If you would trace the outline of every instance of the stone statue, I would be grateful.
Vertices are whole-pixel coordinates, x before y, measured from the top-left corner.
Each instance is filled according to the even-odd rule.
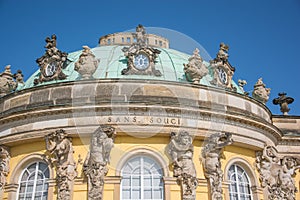
[[[216,86],[225,88],[226,89],[234,90],[237,89],[233,87],[232,82],[232,78],[234,74],[235,70],[235,68],[229,63],[228,59],[229,55],[228,54],[229,46],[224,44],[225,43],[221,43],[220,46],[219,50],[216,56],[217,57],[212,60],[210,60],[210,67],[212,70],[213,75],[213,79],[210,82],[211,84]]]
[[[108,173],[108,169],[106,165],[110,162],[110,152],[114,145],[113,141],[116,133],[114,128],[106,125],[101,125],[92,135],[91,139],[90,150],[86,158],[83,166],[83,170],[85,174],[88,178],[88,200],[102,200],[103,198],[104,176]]]
[[[256,167],[260,175],[261,186],[268,189],[268,200],[280,200],[284,199],[289,200],[295,200],[295,194],[297,190],[294,179],[293,178],[295,175],[296,170],[300,168],[300,158],[297,158],[289,156],[283,156],[281,159],[278,155],[278,153],[275,147],[265,145],[265,146],[262,152],[260,151],[256,153]]]
[[[247,92],[245,92],[244,87],[247,83],[247,82],[248,81],[244,80],[239,79],[238,81],[238,85],[241,91],[246,95],[250,94]]]
[[[9,166],[10,156],[8,148],[4,146],[0,146],[0,190],[4,190],[3,189],[6,183],[6,177],[8,176],[9,170]]]
[[[67,77],[62,71],[63,65],[66,60],[67,60],[67,56],[68,54],[57,49],[57,38],[55,34],[52,35],[52,36],[45,39],[46,42],[45,49],[46,47],[45,54],[36,60],[36,61],[40,68],[40,73],[39,78],[35,79],[34,82],[35,85],[44,82],[55,80],[63,80],[67,78]]]
[[[90,79],[96,70],[100,61],[100,59],[97,59],[91,50],[88,46],[83,46],[83,50],[84,49],[81,54],[78,61],[75,64],[75,71],[79,71],[77,72],[81,75],[82,79]]]
[[[229,46],[225,44],[223,42],[220,44],[220,48],[219,50],[216,58],[221,61],[224,62],[228,62],[228,58],[229,56],[228,54]]]
[[[206,75],[208,74],[208,70],[206,66],[204,65],[203,60],[199,54],[199,50],[196,48],[193,53],[192,57],[191,57],[188,59],[189,63],[187,64],[183,64],[184,66],[184,71],[187,76],[187,79],[191,79],[192,80],[194,84],[199,84],[201,79]]]
[[[230,133],[217,133],[210,135],[210,137],[206,140],[205,145],[202,150],[200,159],[202,162],[204,170],[204,174],[208,182],[210,190],[210,195],[212,200],[221,200],[223,199],[222,194],[222,185],[223,173],[221,169],[221,164],[220,160],[223,156],[224,158],[223,152],[223,148],[228,145],[230,145],[233,143],[232,136]]]
[[[72,144],[71,139],[67,137],[67,133],[62,129],[49,134],[45,137],[46,143],[46,150],[50,153],[51,157],[51,163],[56,166],[56,171],[57,175],[56,177],[58,193],[57,198],[59,200],[68,200],[73,198],[71,193],[73,189],[74,180],[77,175],[76,167],[76,163],[74,159],[73,154],[74,153]]]
[[[140,48],[146,47],[147,45],[147,40],[146,33],[145,29],[143,25],[139,24],[136,28],[136,33],[133,33],[134,38],[136,38],[136,44],[139,45]]]
[[[11,72],[10,65],[7,65],[4,72],[0,74],[0,97],[4,96],[12,92],[17,88],[17,84],[13,79],[13,74]]]
[[[130,46],[128,47],[124,47],[122,50],[127,60],[127,68],[123,69],[121,73],[123,74],[121,75],[147,75],[160,76],[162,75],[160,71],[155,68],[155,61],[161,51],[152,47],[148,46],[147,41],[145,28],[141,25],[136,26],[136,33],[133,33],[133,34],[137,41]]]
[[[182,131],[177,134],[173,132],[171,134],[171,140],[166,149],[168,154],[172,160],[173,169],[173,173],[174,177],[177,177],[177,182],[181,185],[182,191],[182,200],[196,200],[196,190],[198,183],[196,176],[196,172],[195,167],[193,162],[193,158],[194,148],[192,142],[192,138],[187,131]]]
[[[259,78],[255,85],[254,84],[254,89],[252,95],[253,98],[265,104],[268,100],[269,98],[271,88],[270,90],[270,88],[266,88],[266,85],[263,83],[262,78]]]
[[[288,115],[288,112],[291,110],[288,108],[288,104],[289,104],[293,103],[294,99],[291,97],[287,97],[285,92],[277,94],[280,96],[277,98],[273,99],[273,103],[274,105],[278,105],[279,103],[280,107],[280,111],[284,114],[282,115]]]
[[[24,77],[21,70],[17,70],[17,74],[16,72],[13,76],[13,78],[16,80],[17,84],[24,84],[24,82],[23,77]]]

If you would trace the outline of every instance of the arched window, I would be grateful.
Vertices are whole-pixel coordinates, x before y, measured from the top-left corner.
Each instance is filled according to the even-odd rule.
[[[141,156],[137,157],[134,157],[128,160],[123,167],[121,171],[122,180],[121,183],[121,200],[163,200],[164,196],[163,173],[162,168],[156,161],[149,157],[145,156]]]
[[[230,182],[229,192],[230,194],[230,200],[251,200],[253,199],[251,189],[251,184],[248,176],[245,170],[239,166],[235,164],[234,164],[230,166],[228,173],[228,179]]]
[[[19,186],[18,191],[17,200],[47,200],[48,192],[48,181],[50,174],[49,169],[46,163],[42,162],[36,162],[31,164],[26,168],[24,169],[19,180]]]

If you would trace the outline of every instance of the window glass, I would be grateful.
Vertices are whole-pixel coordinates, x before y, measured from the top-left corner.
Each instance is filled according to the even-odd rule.
[[[230,182],[229,192],[230,194],[230,200],[252,200],[253,198],[251,192],[251,186],[248,175],[244,169],[237,165],[232,165],[229,169],[228,175],[228,179]]]
[[[121,200],[130,200],[134,199],[145,200],[164,200],[163,183],[163,173],[161,167],[151,158],[144,156],[136,157],[130,159],[123,167],[121,173],[122,178],[121,185]]]
[[[19,180],[19,186],[17,198],[19,200],[47,200],[48,193],[48,189],[49,169],[47,165],[43,162],[36,162],[26,167],[28,168],[24,169]]]

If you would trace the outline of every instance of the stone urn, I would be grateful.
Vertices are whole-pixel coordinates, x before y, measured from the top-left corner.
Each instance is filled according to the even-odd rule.
[[[5,67],[5,71],[4,72],[0,74],[0,97],[4,96],[4,95],[8,94],[16,89],[17,85],[15,81],[13,79],[13,74],[12,74],[10,69],[10,65],[9,65]]]
[[[96,70],[100,61],[98,58],[97,60],[95,56],[92,52],[91,49],[87,46],[83,46],[84,51],[83,49],[81,56],[80,54],[79,60],[75,63],[75,67],[74,69],[80,74],[82,79],[90,79]]]

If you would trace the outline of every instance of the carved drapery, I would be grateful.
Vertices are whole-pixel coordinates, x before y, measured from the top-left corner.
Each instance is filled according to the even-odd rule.
[[[199,84],[201,79],[206,75],[208,74],[208,70],[206,66],[204,65],[203,60],[199,54],[199,50],[196,48],[194,51],[192,56],[188,59],[189,63],[187,64],[183,64],[184,66],[184,71],[186,75],[188,81],[192,81],[195,84]]]
[[[74,159],[73,154],[74,153],[71,138],[67,137],[67,133],[62,129],[51,133],[45,137],[46,143],[46,148],[50,155],[50,159],[52,164],[56,166],[56,177],[58,194],[57,197],[58,200],[68,200],[72,199],[71,193],[73,189],[74,180],[77,175],[76,167],[76,163]]]
[[[260,175],[261,184],[263,188],[267,188],[268,192],[268,200],[295,200],[295,194],[297,191],[293,177],[295,176],[296,170],[300,168],[300,157],[296,158],[297,157],[287,156],[279,157],[276,148],[272,146],[265,146],[264,150],[256,152],[256,167]]]
[[[200,159],[202,162],[204,170],[204,174],[206,178],[208,181],[211,199],[214,200],[221,200],[223,199],[222,194],[222,185],[223,173],[221,169],[221,164],[220,160],[223,156],[223,149],[224,147],[233,143],[232,136],[231,134],[227,133],[216,133],[214,134],[213,134],[206,140],[204,144],[205,144],[202,150]]]
[[[177,177],[177,182],[181,185],[182,191],[182,200],[195,200],[196,196],[196,190],[198,183],[196,176],[196,172],[195,167],[193,162],[193,158],[194,148],[192,142],[192,138],[187,131],[182,131],[178,133],[171,132],[171,140],[167,147],[167,152],[172,160],[173,169],[173,173],[174,177]]]
[[[8,175],[9,171],[9,166],[10,156],[8,148],[4,146],[0,146],[0,189],[1,191],[4,187],[6,183],[6,179]]]
[[[102,125],[92,134],[90,146],[90,150],[86,158],[83,166],[83,170],[85,174],[88,178],[88,200],[102,200],[103,198],[104,177],[108,171],[107,164],[109,163],[111,150],[114,144],[115,130],[113,127],[104,125]]]

